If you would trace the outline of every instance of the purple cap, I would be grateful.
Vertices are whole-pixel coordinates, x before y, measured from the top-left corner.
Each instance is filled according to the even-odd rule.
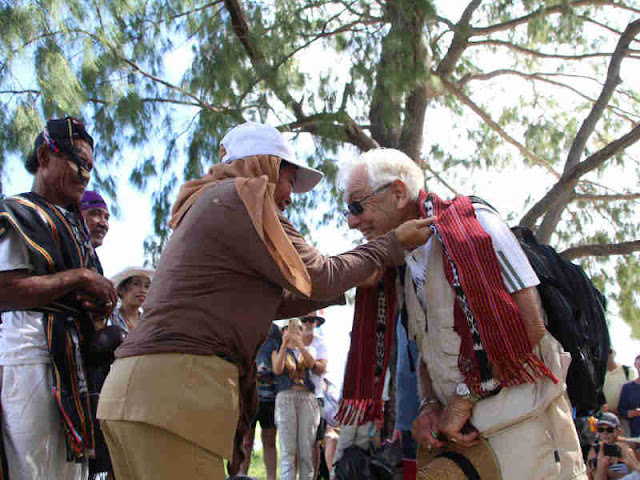
[[[101,208],[108,211],[107,205],[101,195],[94,191],[85,190],[81,199],[80,205],[80,209],[83,211],[92,208]]]

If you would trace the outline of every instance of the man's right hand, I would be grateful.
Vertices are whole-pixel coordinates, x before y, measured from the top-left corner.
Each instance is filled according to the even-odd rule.
[[[414,421],[412,427],[412,437],[418,442],[420,446],[430,449],[443,447],[446,443],[439,439],[440,435],[439,425],[442,412],[439,405],[434,404],[422,410]]]
[[[111,281],[94,271],[87,269],[83,269],[81,274],[82,278],[81,286],[78,290],[76,297],[88,311],[98,313],[96,314],[107,316],[111,314],[117,303],[117,297],[115,289]]]
[[[436,217],[431,217],[424,219],[410,220],[403,223],[395,229],[395,233],[404,249],[410,251],[426,243],[432,233],[430,227],[436,220]]]
[[[473,403],[460,397],[454,395],[446,406],[441,416],[440,428],[443,434],[451,441],[466,447],[471,447],[478,443],[478,432],[474,429],[465,431],[466,427],[471,426],[468,422],[473,408]]]

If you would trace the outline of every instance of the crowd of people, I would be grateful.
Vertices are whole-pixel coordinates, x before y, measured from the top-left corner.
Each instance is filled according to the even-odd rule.
[[[311,191],[324,176],[296,156],[285,138],[275,127],[248,122],[231,129],[220,142],[219,159],[202,178],[184,183],[173,207],[170,224],[173,231],[155,270],[129,267],[111,279],[105,278],[96,252],[108,233],[109,209],[100,194],[86,190],[93,166],[93,140],[82,123],[69,117],[47,121],[25,165],[35,178],[31,192],[5,198],[0,209],[0,344],[2,467],[9,480],[45,478],[78,479],[103,477],[120,479],[219,478],[248,476],[256,424],[260,423],[267,478],[290,480],[315,480],[323,462],[339,480],[355,448],[370,452],[382,443],[387,385],[395,384],[396,424],[386,443],[400,444],[402,478],[569,479],[635,478],[638,473],[633,443],[624,441],[618,415],[627,423],[631,436],[640,436],[640,383],[611,359],[605,386],[607,402],[597,423],[598,440],[584,460],[566,392],[565,380],[571,357],[545,328],[545,313],[536,289],[539,280],[515,237],[493,208],[463,196],[448,201],[426,191],[423,171],[399,150],[378,148],[340,163],[339,180],[344,193],[348,228],[359,230],[366,242],[342,255],[326,256],[310,245],[284,215],[293,194]],[[345,291],[357,286],[353,327],[342,392],[336,394],[324,377],[329,359],[326,345],[315,329],[326,320],[317,312],[328,306],[345,303]],[[273,323],[274,319],[289,319],[283,329]]]

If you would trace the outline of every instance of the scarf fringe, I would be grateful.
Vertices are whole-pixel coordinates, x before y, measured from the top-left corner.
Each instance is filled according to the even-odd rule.
[[[384,409],[384,404],[382,400],[366,399],[354,400],[356,399],[341,399],[339,403],[339,408],[334,418],[338,422],[343,425],[361,425],[369,421],[374,421],[383,417]]]
[[[550,379],[554,384],[558,384],[560,380],[553,374],[539,357],[534,353],[530,353],[525,358],[520,361],[501,361],[500,376],[498,383],[500,387],[511,387],[527,383],[533,383],[545,377]],[[461,372],[470,383],[476,387],[476,391],[482,391],[489,392],[494,391],[497,385],[485,385],[486,382],[482,380],[478,374],[478,369],[471,361],[464,362],[461,356],[459,364]],[[477,390],[478,386],[482,390]]]

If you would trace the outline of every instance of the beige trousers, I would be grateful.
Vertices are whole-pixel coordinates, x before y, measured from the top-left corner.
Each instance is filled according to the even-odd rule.
[[[218,357],[181,354],[155,354],[117,359],[113,364],[101,392],[98,413],[118,480],[207,479],[221,480],[225,478],[222,458],[231,458],[233,451],[233,441],[238,421],[238,371],[234,365]]]
[[[508,480],[587,480],[585,468],[574,427],[571,418],[571,408],[564,394],[553,400],[542,413],[532,418],[518,423],[487,439],[495,454],[500,467],[502,478]]]
[[[223,459],[187,440],[164,429],[146,423],[112,420],[101,420],[101,426],[111,455],[115,476],[119,480],[152,480],[199,479],[222,480],[226,478]]]

